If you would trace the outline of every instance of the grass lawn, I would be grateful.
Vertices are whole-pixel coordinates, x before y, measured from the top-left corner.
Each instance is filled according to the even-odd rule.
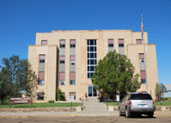
[[[165,101],[161,104],[160,102],[155,102],[155,106],[171,106],[171,101]],[[119,103],[117,102],[106,102],[105,104],[109,106],[118,106]]]
[[[109,106],[118,106],[119,103],[117,102],[106,102],[105,104]]]
[[[171,106],[171,98],[163,98],[162,97],[161,102],[155,102],[155,105],[158,106]]]
[[[159,102],[155,102],[155,105],[158,106],[171,106],[171,102],[162,102],[164,103]]]
[[[32,108],[43,108],[58,107],[71,107],[71,103],[33,103],[32,106]],[[31,104],[13,104],[12,103],[11,108],[31,108],[30,105]],[[0,108],[9,108],[9,106],[6,102],[6,104],[0,104]],[[72,103],[72,107],[82,106],[82,103]]]

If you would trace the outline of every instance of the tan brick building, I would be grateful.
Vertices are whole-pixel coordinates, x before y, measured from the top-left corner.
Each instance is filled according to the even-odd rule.
[[[135,72],[140,74],[140,80],[142,83],[141,88],[137,91],[146,91],[146,82],[148,86],[148,92],[155,98],[155,86],[158,81],[157,63],[156,56],[156,48],[155,44],[148,44],[147,32],[144,32],[145,54],[144,53],[144,45],[141,39],[141,32],[133,32],[130,30],[68,30],[64,31],[54,31],[47,33],[36,33],[36,44],[29,47],[29,51],[28,58],[34,70],[39,78],[36,101],[39,102],[43,101],[47,102],[47,101],[56,99],[56,88],[59,87],[65,95],[67,101],[71,95],[75,97],[76,100],[83,99],[87,95],[89,98],[97,96],[97,92],[94,89],[90,78],[94,72],[97,64],[99,60],[103,58],[107,53],[115,49],[118,53],[127,55],[126,56],[130,59],[134,66],[136,70]],[[144,63],[144,57],[146,60],[146,66]]]

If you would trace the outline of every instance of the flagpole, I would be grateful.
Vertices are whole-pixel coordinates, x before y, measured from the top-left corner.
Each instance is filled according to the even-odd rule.
[[[146,81],[146,92],[148,92],[148,85],[147,76],[146,63],[146,51],[144,37],[144,31],[143,27],[144,29],[143,15],[142,13],[141,18],[141,36],[143,44],[144,50],[144,68]]]

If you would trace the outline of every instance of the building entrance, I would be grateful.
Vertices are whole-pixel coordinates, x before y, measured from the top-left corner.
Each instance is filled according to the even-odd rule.
[[[88,97],[97,97],[97,92],[95,88],[94,89],[93,85],[89,85],[88,88]]]

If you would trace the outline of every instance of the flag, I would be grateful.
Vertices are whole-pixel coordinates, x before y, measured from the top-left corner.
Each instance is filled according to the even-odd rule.
[[[143,22],[143,15],[141,15],[141,32],[143,32],[144,25]]]
[[[143,22],[141,22],[141,32],[143,32],[143,28],[144,28]]]

